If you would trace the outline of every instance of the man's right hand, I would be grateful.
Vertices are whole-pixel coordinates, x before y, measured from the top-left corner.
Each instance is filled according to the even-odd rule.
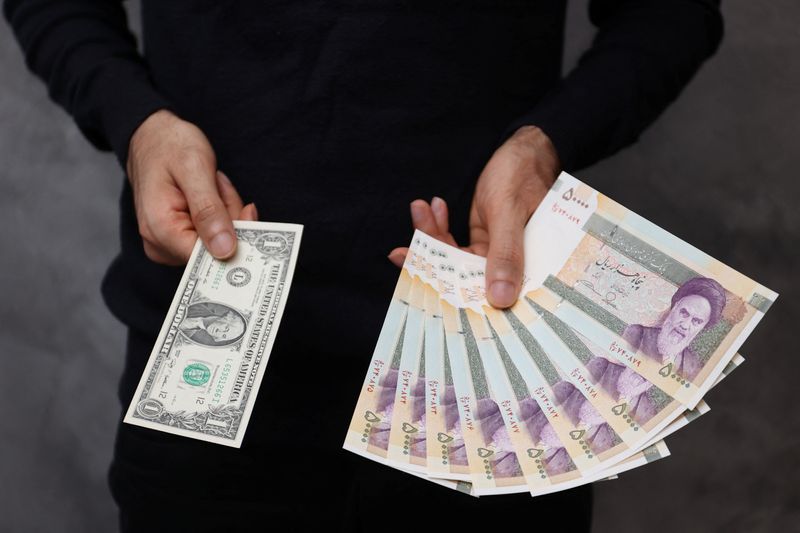
[[[242,199],[228,178],[217,169],[215,154],[207,138],[199,128],[166,110],[159,110],[148,117],[137,129],[131,138],[127,163],[127,173],[132,186],[139,230],[147,257],[155,262],[170,265],[179,265],[187,263],[198,235],[215,258],[224,259],[232,257],[237,249],[232,219],[257,221],[258,215],[254,204],[243,205]]]

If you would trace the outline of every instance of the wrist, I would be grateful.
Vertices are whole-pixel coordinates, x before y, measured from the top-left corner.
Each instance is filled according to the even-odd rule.
[[[529,163],[533,163],[541,178],[546,178],[549,182],[548,187],[554,182],[561,170],[560,161],[555,147],[549,137],[541,128],[531,125],[526,125],[519,128],[510,136],[506,142],[518,157]]]
[[[130,177],[132,162],[140,147],[147,144],[147,139],[152,137],[152,134],[162,131],[172,122],[179,118],[170,111],[164,108],[161,108],[150,114],[137,126],[130,138],[128,148],[128,155],[126,163],[126,169]]]

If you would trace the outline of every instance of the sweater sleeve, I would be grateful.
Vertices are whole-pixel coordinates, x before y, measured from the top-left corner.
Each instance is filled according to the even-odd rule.
[[[577,66],[531,110],[512,123],[507,131],[507,136],[523,125],[537,125],[549,136],[558,153],[563,169],[569,171],[587,166],[614,153],[635,141],[643,130],[675,99],[703,62],[715,52],[722,38],[723,26],[718,0],[591,0],[589,17],[598,30],[592,45],[582,56]]]
[[[81,131],[93,145],[102,150],[113,150],[124,169],[126,163],[130,137],[141,122],[156,110],[170,106],[154,87],[142,58],[137,51],[135,39],[128,27],[126,13],[120,0],[4,0],[3,11],[23,50],[27,66],[47,84],[50,97],[72,115]]]

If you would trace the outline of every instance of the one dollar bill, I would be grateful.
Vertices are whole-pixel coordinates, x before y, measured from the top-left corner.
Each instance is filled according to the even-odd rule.
[[[236,255],[227,261],[215,260],[200,241],[196,243],[124,421],[139,426],[233,447],[240,448],[288,296],[301,238],[302,226],[293,224],[234,221],[238,244]]]

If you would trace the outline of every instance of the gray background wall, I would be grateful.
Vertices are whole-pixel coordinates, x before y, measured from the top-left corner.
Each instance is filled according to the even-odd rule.
[[[707,397],[713,411],[668,440],[673,457],[596,486],[595,531],[797,531],[800,526],[800,418],[797,414],[800,359],[794,334],[800,325],[798,272],[800,236],[800,188],[798,184],[800,120],[800,4],[793,0],[726,0],[723,7],[728,31],[722,48],[693,81],[679,101],[632,148],[580,174],[582,179],[668,230],[781,293],[780,299],[742,349],[748,362]],[[0,30],[0,294],[4,295],[0,311],[0,531],[94,532],[115,530],[116,514],[104,480],[119,410],[114,391],[122,363],[124,331],[101,304],[98,282],[117,247],[116,198],[123,178],[114,158],[92,150],[66,115],[48,101],[44,87],[26,71],[15,42],[4,24]],[[585,0],[570,5],[567,66],[591,40],[591,28],[586,19]]]

